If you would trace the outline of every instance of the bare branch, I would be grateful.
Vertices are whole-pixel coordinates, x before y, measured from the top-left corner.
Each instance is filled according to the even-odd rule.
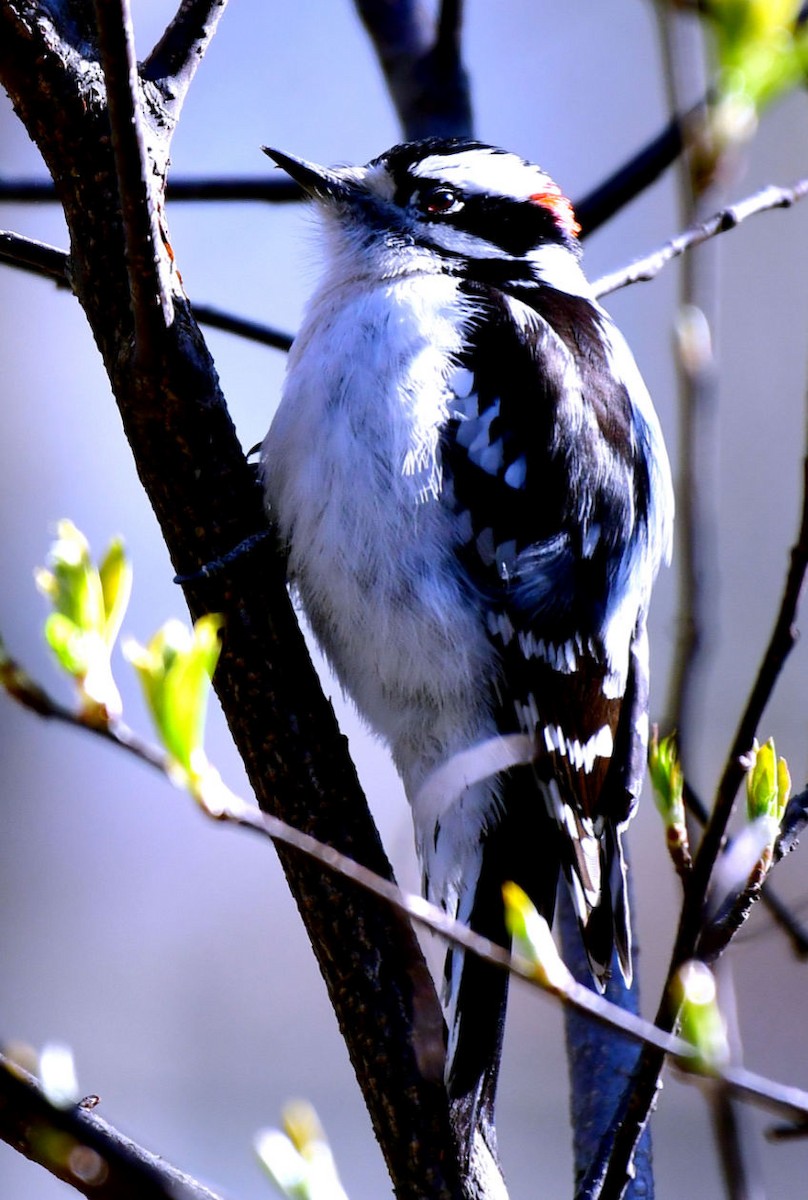
[[[303,199],[303,192],[299,185],[279,171],[271,175],[225,179],[205,176],[170,180],[166,187],[166,199],[171,202],[238,201],[257,201],[273,203],[297,202]],[[45,203],[57,202],[58,197],[51,180],[24,179],[0,179],[0,202]]]
[[[65,1108],[57,1107],[49,1101],[35,1078],[0,1054],[0,1138],[24,1155],[93,1200],[221,1200],[215,1193],[124,1136],[89,1108],[80,1104]]]
[[[148,166],[142,122],[129,0],[94,0],[101,60],[106,84],[113,153],[123,222],[131,304],[135,337],[135,358],[143,368],[156,362],[158,343],[165,327],[171,324],[173,313],[170,291],[163,278],[161,247],[153,191],[153,174]]]
[[[574,205],[576,216],[581,226],[581,236],[585,238],[605,223],[658,179],[676,159],[682,150],[682,118],[674,117],[665,128],[616,171]]]
[[[57,248],[11,232],[0,230],[0,262],[52,280],[61,286],[70,287],[69,274],[70,261],[67,253]],[[194,315],[200,323],[282,351],[288,351],[293,341],[293,336],[250,319],[223,312],[211,306],[201,304],[193,306]]]
[[[155,84],[161,92],[167,111],[176,122],[196,71],[202,60],[228,0],[182,0],[179,9],[141,68],[142,79]]]
[[[68,276],[69,258],[66,252],[45,243],[5,230],[0,230],[0,262],[10,266],[16,267],[52,280],[61,286],[69,286]]]
[[[293,341],[293,335],[272,328],[258,322],[219,310],[212,306],[193,304],[193,314],[200,323],[212,328],[216,328],[282,351],[289,351]]]
[[[736,228],[751,216],[781,208],[789,208],[808,196],[808,179],[802,179],[789,187],[770,185],[742,200],[723,209],[707,220],[686,230],[670,240],[661,248],[625,267],[593,281],[593,290],[598,298],[635,283],[653,280],[667,264],[690,249],[718,235]]]
[[[407,893],[394,884],[340,851],[230,792],[216,777],[209,794],[197,798],[203,813],[285,845],[380,899],[399,913],[435,934],[542,990],[578,1013],[619,1034],[674,1058],[688,1080],[701,1082],[698,1052],[689,1042],[646,1021],[636,1013],[579,983],[561,963],[552,978],[528,959],[498,945],[419,896]],[[102,727],[89,723],[48,696],[0,647],[0,683],[11,697],[41,717],[52,717],[118,745],[172,781],[168,757],[144,742],[121,723]],[[801,1122],[808,1116],[808,1094],[737,1067],[710,1073],[710,1080],[719,1080],[726,1091],[777,1114]]]
[[[461,59],[459,34],[462,6],[457,0],[444,0],[437,23],[422,0],[403,0],[393,5],[387,0],[355,0],[357,10],[375,48],[403,129],[407,138],[414,139],[432,136],[470,136],[473,126],[468,81]]]

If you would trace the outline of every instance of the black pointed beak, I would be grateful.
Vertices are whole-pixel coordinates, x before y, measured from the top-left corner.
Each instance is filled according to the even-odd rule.
[[[262,147],[263,151],[282,169],[303,188],[308,195],[315,198],[349,201],[356,191],[355,182],[344,172],[337,169],[327,168],[300,158],[288,155],[278,150],[268,147]]]

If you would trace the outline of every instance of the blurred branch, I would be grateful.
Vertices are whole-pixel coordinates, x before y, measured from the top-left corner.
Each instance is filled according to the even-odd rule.
[[[657,180],[682,152],[682,118],[674,117],[664,129],[616,171],[574,205],[576,216],[581,226],[581,236],[585,238],[594,232]]]
[[[717,585],[717,504],[716,500],[718,380],[714,344],[718,315],[718,249],[708,245],[685,258],[679,277],[679,298],[675,326],[675,360],[678,396],[679,461],[677,482],[677,548],[675,560],[678,589],[676,647],[668,690],[666,718],[667,727],[676,729],[679,753],[687,766],[692,732],[696,727],[697,707],[716,630]],[[705,92],[707,72],[702,31],[698,23],[683,18],[672,6],[659,5],[656,12],[666,89],[671,112],[679,112],[685,97],[694,91]],[[693,111],[684,126],[685,150],[678,164],[679,206],[683,224],[698,224],[723,197],[717,181],[721,173],[700,170],[707,109],[703,106]]]
[[[0,263],[21,269],[51,280],[61,287],[70,287],[70,258],[65,251],[9,231],[0,230]],[[293,341],[292,335],[272,328],[262,323],[221,311],[214,307],[201,304],[193,304],[193,312],[199,323],[287,352]]]
[[[387,0],[355,0],[356,9],[370,37],[380,63],[405,136],[409,140],[432,136],[471,136],[473,123],[468,78],[461,59],[460,32],[462,17],[462,0],[443,0],[436,20],[423,0],[401,0],[393,5]]]
[[[303,200],[303,193],[298,184],[278,172],[266,177],[261,176],[224,179],[216,177],[183,178],[167,182],[166,197],[170,202],[241,201],[287,202]],[[0,203],[53,203],[58,201],[56,190],[50,180],[0,178]]]
[[[750,217],[776,209],[791,207],[808,196],[808,179],[802,179],[790,186],[770,185],[735,203],[723,208],[708,219],[692,226],[668,241],[660,248],[624,267],[593,281],[593,290],[599,298],[632,284],[653,280],[671,261],[704,242],[719,235],[735,229]]]
[[[803,463],[803,491],[799,534],[793,547],[779,609],[765,652],[741,718],[718,787],[715,802],[687,881],[681,915],[669,966],[666,986],[654,1022],[660,1029],[673,1030],[677,1012],[670,998],[670,983],[680,966],[697,954],[704,931],[705,904],[714,869],[725,840],[728,822],[745,769],[741,758],[748,752],[778,676],[796,640],[794,622],[808,567],[808,452]],[[664,1058],[657,1050],[645,1046],[628,1085],[613,1130],[579,1197],[618,1198],[628,1181],[634,1148],[645,1126],[656,1096]],[[798,826],[804,815],[799,805],[791,815]],[[710,949],[719,954],[722,946]]]
[[[80,1103],[64,1109],[52,1104],[35,1078],[0,1054],[0,1138],[25,1156],[93,1200],[221,1200],[215,1193],[124,1136],[94,1112]]]

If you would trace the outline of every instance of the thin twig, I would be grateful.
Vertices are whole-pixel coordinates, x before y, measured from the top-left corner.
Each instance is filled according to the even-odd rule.
[[[152,179],[143,133],[132,24],[128,0],[94,0],[100,57],[106,83],[112,143],[124,231],[126,257],[135,339],[135,357],[142,369],[157,361],[159,343],[166,327],[172,323],[173,311],[170,290],[163,278],[161,263],[164,257],[160,241]]]
[[[287,203],[301,200],[305,197],[299,185],[278,171],[268,176],[222,178],[206,176],[170,179],[165,188],[168,202],[204,202],[215,201]],[[0,179],[0,203],[53,203],[59,200],[51,180],[27,179]]]
[[[654,279],[667,264],[693,247],[721,234],[736,228],[751,216],[780,208],[789,208],[808,196],[808,179],[802,179],[790,186],[770,185],[742,200],[723,209],[707,220],[686,230],[670,240],[661,248],[628,265],[594,281],[593,288],[596,296],[601,297],[632,284]]]
[[[217,778],[212,791],[200,798],[200,806],[206,814],[292,848],[377,897],[424,928],[520,978],[612,1030],[674,1058],[688,1079],[698,1079],[699,1054],[690,1043],[653,1025],[574,980],[561,964],[551,979],[529,959],[509,951],[477,933],[420,896],[410,894],[349,857],[230,792]],[[149,746],[123,725],[99,726],[91,724],[53,700],[5,654],[0,657],[0,683],[14,699],[38,715],[56,719],[121,746],[174,783],[169,759],[160,751]],[[808,1094],[738,1068],[715,1074],[731,1091],[768,1110],[797,1121],[808,1118]]]
[[[52,280],[60,286],[69,287],[69,256],[65,251],[12,232],[0,230],[0,263]],[[198,322],[282,351],[288,351],[293,341],[292,335],[247,318],[224,312],[212,306],[194,304],[193,311]]]
[[[193,304],[192,309],[195,317],[198,322],[212,328],[216,328],[264,345],[283,351],[288,351],[294,339],[292,335],[272,328],[258,322],[219,310],[212,306]]]

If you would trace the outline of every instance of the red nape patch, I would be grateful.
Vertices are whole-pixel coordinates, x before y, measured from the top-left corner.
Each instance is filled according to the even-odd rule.
[[[549,181],[546,190],[532,194],[529,198],[531,202],[540,205],[550,211],[556,222],[564,231],[572,236],[577,237],[581,228],[576,219],[573,207],[568,198],[563,194],[558,186]]]

